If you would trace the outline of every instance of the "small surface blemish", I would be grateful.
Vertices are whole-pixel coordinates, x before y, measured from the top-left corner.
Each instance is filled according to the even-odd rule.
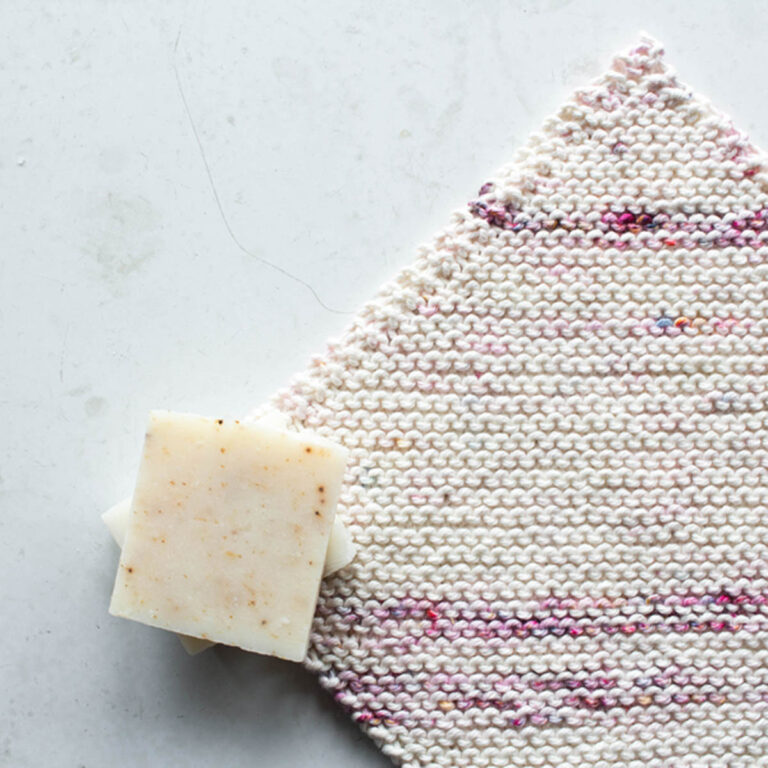
[[[91,397],[86,401],[85,406],[86,414],[90,417],[96,416],[103,410],[106,405],[106,400],[99,397]]]

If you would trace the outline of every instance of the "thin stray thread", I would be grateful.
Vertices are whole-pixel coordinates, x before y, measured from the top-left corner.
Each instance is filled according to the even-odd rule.
[[[224,211],[222,203],[217,190],[211,170],[184,91],[178,69],[173,62],[172,66],[175,74],[177,86],[192,131],[197,144],[214,199],[224,225],[230,237],[235,244],[243,253],[280,273],[286,277],[306,287],[312,294],[318,303],[326,310],[335,314],[350,315],[352,311],[345,311],[332,308],[325,303],[311,284],[276,264],[252,252],[241,243],[235,234]],[[178,46],[178,37],[176,42]]]

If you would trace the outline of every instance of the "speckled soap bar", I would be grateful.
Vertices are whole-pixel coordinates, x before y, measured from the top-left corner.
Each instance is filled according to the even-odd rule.
[[[336,516],[331,530],[322,573],[323,577],[329,576],[347,565],[353,560],[355,553],[355,547],[349,531],[340,519]],[[131,516],[132,503],[130,497],[113,506],[102,515],[102,519],[119,547],[122,549]],[[213,641],[204,640],[179,633],[179,638],[185,650],[191,655],[199,653],[214,645]]]
[[[345,450],[314,434],[289,431],[262,424],[248,424],[159,411],[151,415],[110,608],[112,614],[187,635],[300,662],[304,658],[346,460]]]

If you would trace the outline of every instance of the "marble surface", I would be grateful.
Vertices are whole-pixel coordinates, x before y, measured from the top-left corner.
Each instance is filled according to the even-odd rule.
[[[10,766],[241,766],[379,768],[389,764],[301,667],[221,648],[190,659],[171,635],[109,616],[106,610],[118,554],[98,514],[130,491],[148,410],[166,408],[235,417],[262,401],[347,323],[353,311],[414,254],[416,244],[428,238],[570,91],[602,73],[614,52],[634,44],[641,29],[665,41],[670,61],[689,84],[712,99],[759,143],[768,147],[768,106],[762,97],[768,5],[758,2],[653,2],[432,2],[365,2],[191,3],[4,2],[0,32],[1,184],[0,365],[0,619],[5,635],[0,656],[0,766]]]

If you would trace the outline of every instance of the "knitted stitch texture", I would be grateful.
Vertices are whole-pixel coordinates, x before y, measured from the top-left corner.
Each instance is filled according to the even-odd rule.
[[[387,755],[408,768],[513,766],[768,767],[768,418],[768,180],[762,160],[744,136],[665,68],[659,45],[645,39],[594,85],[577,93],[419,256],[362,311],[343,336],[272,401],[297,423],[343,443],[351,452],[339,513],[354,534],[358,559],[322,586],[306,664]]]

